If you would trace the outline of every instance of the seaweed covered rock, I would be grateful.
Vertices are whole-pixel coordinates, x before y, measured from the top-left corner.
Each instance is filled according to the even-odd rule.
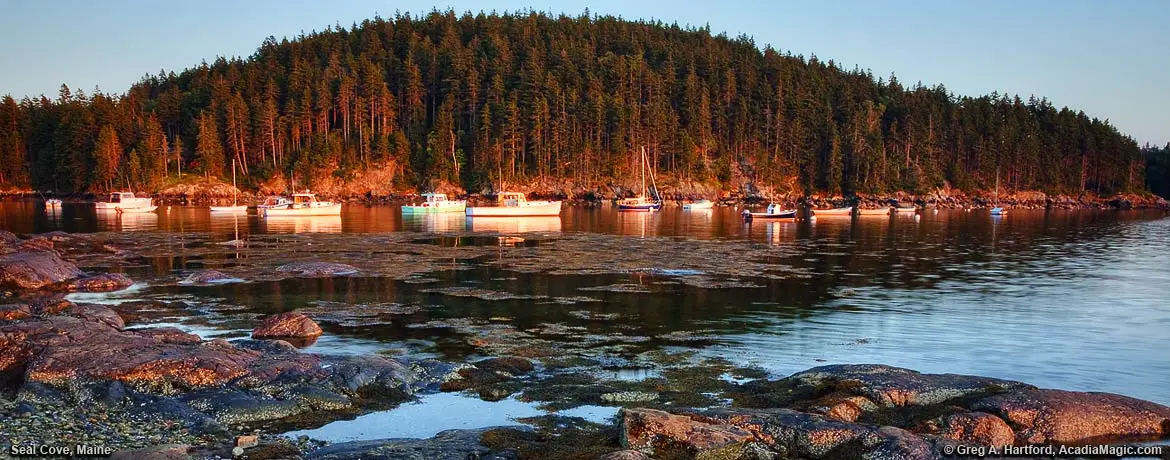
[[[1015,434],[1011,427],[1001,418],[984,412],[966,412],[945,416],[925,423],[918,430],[969,445],[1000,446],[1009,446],[1015,444]]]
[[[1170,435],[1170,407],[1125,396],[1107,393],[1077,392],[1044,389],[1018,391],[992,396],[975,403],[971,408],[997,415],[1016,428],[1016,441],[1021,444],[1056,443],[1072,443],[1104,438],[1131,436]]]
[[[212,269],[205,269],[190,274],[181,281],[180,284],[187,284],[196,285],[221,283],[237,279],[220,271]]]
[[[252,337],[260,339],[303,338],[319,337],[324,331],[310,318],[302,313],[292,312],[286,312],[267,317],[253,330]]]
[[[639,450],[664,450],[681,449],[693,454],[742,443],[753,439],[752,433],[733,426],[708,422],[686,415],[679,415],[655,409],[623,409],[620,413],[621,424],[620,441],[623,447]]]
[[[105,273],[100,275],[90,276],[76,280],[66,286],[66,290],[90,292],[104,292],[115,291],[127,288],[133,284],[133,280],[125,275],[118,273]]]
[[[290,274],[302,277],[324,277],[348,275],[356,273],[360,270],[352,265],[339,263],[325,262],[293,262],[276,267],[276,271]]]
[[[370,459],[421,460],[465,460],[471,458],[486,460],[508,460],[516,458],[515,454],[508,450],[494,451],[480,443],[483,433],[496,428],[486,428],[473,430],[450,430],[441,432],[429,439],[389,439],[366,441],[357,441],[334,444],[312,452],[306,458],[314,460]]]

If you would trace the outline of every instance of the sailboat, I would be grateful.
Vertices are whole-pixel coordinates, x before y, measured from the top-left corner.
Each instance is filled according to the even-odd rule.
[[[990,211],[991,216],[1001,216],[1007,214],[1007,210],[999,206],[998,200],[999,178],[999,172],[997,167],[996,183],[995,196],[995,206]]]
[[[629,198],[619,201],[618,205],[619,211],[644,212],[653,212],[661,209],[662,205],[662,201],[657,199],[657,190],[652,170],[651,173],[652,186],[655,195],[653,200],[648,196],[650,191],[646,186],[645,179],[646,171],[648,164],[644,147],[641,150],[641,173],[642,193],[634,198]]]
[[[246,213],[247,209],[247,205],[240,205],[237,203],[238,195],[238,188],[236,188],[236,162],[233,158],[232,168],[233,188],[233,205],[229,206],[211,206],[209,210],[213,213]]]

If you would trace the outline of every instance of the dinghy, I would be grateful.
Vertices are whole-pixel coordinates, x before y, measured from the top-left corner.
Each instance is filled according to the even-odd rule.
[[[401,210],[405,213],[430,213],[453,212],[464,212],[466,208],[466,200],[449,200],[446,194],[438,193],[425,193],[420,196],[424,198],[424,202],[418,205],[403,205]]]
[[[561,209],[561,201],[527,201],[524,193],[516,192],[500,192],[497,196],[497,206],[477,207],[466,207],[465,214],[470,217],[506,217],[529,216],[559,216]]]
[[[771,203],[765,212],[760,212],[754,213],[747,210],[743,211],[742,215],[745,220],[750,221],[756,219],[774,220],[781,219],[796,219],[797,210],[793,209],[783,209],[779,204]]]
[[[884,208],[868,209],[857,208],[856,213],[859,216],[887,216],[891,213],[891,209],[887,207]]]
[[[812,211],[814,216],[851,216],[853,212],[853,207],[848,207],[833,208],[823,209],[813,209]]]

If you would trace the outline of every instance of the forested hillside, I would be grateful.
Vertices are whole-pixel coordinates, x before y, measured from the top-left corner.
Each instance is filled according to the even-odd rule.
[[[345,178],[371,168],[394,169],[399,186],[424,188],[442,180],[473,190],[546,179],[592,186],[637,174],[638,149],[645,146],[659,175],[721,186],[740,176],[787,191],[835,193],[921,192],[948,184],[962,189],[991,188],[998,177],[1003,189],[1106,194],[1145,189],[1146,156],[1135,141],[1105,121],[1038,99],[995,94],[977,97],[955,96],[944,88],[913,85],[813,57],[794,56],[768,47],[762,49],[748,37],[713,36],[709,30],[588,15],[552,17],[537,13],[509,15],[432,13],[424,17],[396,16],[279,41],[270,37],[248,59],[221,59],[180,72],[146,77],[121,96],[62,87],[58,95],[19,100],[6,96],[0,104],[0,183],[67,192],[98,191],[132,185],[137,189],[154,189],[182,172],[230,177],[231,159],[236,159],[251,185],[279,175],[304,183],[321,174]]]

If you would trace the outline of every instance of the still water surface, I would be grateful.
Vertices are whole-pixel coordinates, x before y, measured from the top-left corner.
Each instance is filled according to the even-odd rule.
[[[680,332],[706,334],[713,340],[691,348],[781,376],[826,363],[882,363],[929,372],[965,373],[1020,380],[1043,387],[1121,393],[1170,405],[1170,241],[1170,220],[1164,212],[1114,211],[1021,211],[992,219],[984,210],[927,212],[921,215],[855,219],[823,217],[814,222],[741,222],[735,209],[693,212],[670,208],[655,214],[621,214],[610,208],[567,207],[561,218],[470,220],[459,214],[404,217],[397,206],[346,204],[341,217],[267,220],[254,216],[214,218],[201,208],[171,207],[147,215],[98,215],[88,206],[68,203],[58,212],[46,213],[38,202],[0,202],[0,227],[20,234],[58,230],[73,232],[169,232],[208,233],[221,240],[287,233],[355,233],[418,232],[442,245],[479,244],[476,233],[539,234],[544,239],[587,232],[621,238],[748,241],[757,248],[788,247],[792,256],[764,261],[795,268],[803,276],[753,280],[736,289],[708,289],[670,282],[672,275],[561,275],[511,272],[487,265],[435,274],[431,283],[419,285],[389,279],[360,277],[244,283],[209,287],[151,286],[94,300],[117,302],[138,298],[182,299],[189,304],[236,305],[209,316],[177,316],[169,321],[205,336],[246,336],[255,314],[311,307],[322,301],[424,306],[420,313],[391,322],[358,327],[327,325],[325,336],[307,349],[327,353],[400,353],[459,361],[483,356],[456,329],[423,325],[438,320],[470,319],[504,322],[518,329],[564,325],[606,335],[615,325],[588,315],[615,315],[624,335],[654,337]],[[520,295],[537,294],[560,298],[586,295],[600,301],[564,306],[537,305],[526,299],[495,301],[439,295],[429,289],[469,286]],[[534,409],[511,399],[496,403],[462,401],[436,395],[433,407],[470,407],[498,404],[504,415],[480,424],[498,424],[513,413],[528,416]],[[386,431],[360,437],[339,424],[311,434],[334,440],[385,437]],[[395,436],[424,436],[450,426],[438,418]],[[623,283],[645,284],[647,292],[597,292],[589,289]],[[215,263],[192,259],[166,269],[183,273]],[[424,403],[369,417],[402,417],[431,406]],[[642,348],[678,347],[649,340]],[[749,250],[738,256],[760,262]],[[613,377],[637,378],[618,370]]]

